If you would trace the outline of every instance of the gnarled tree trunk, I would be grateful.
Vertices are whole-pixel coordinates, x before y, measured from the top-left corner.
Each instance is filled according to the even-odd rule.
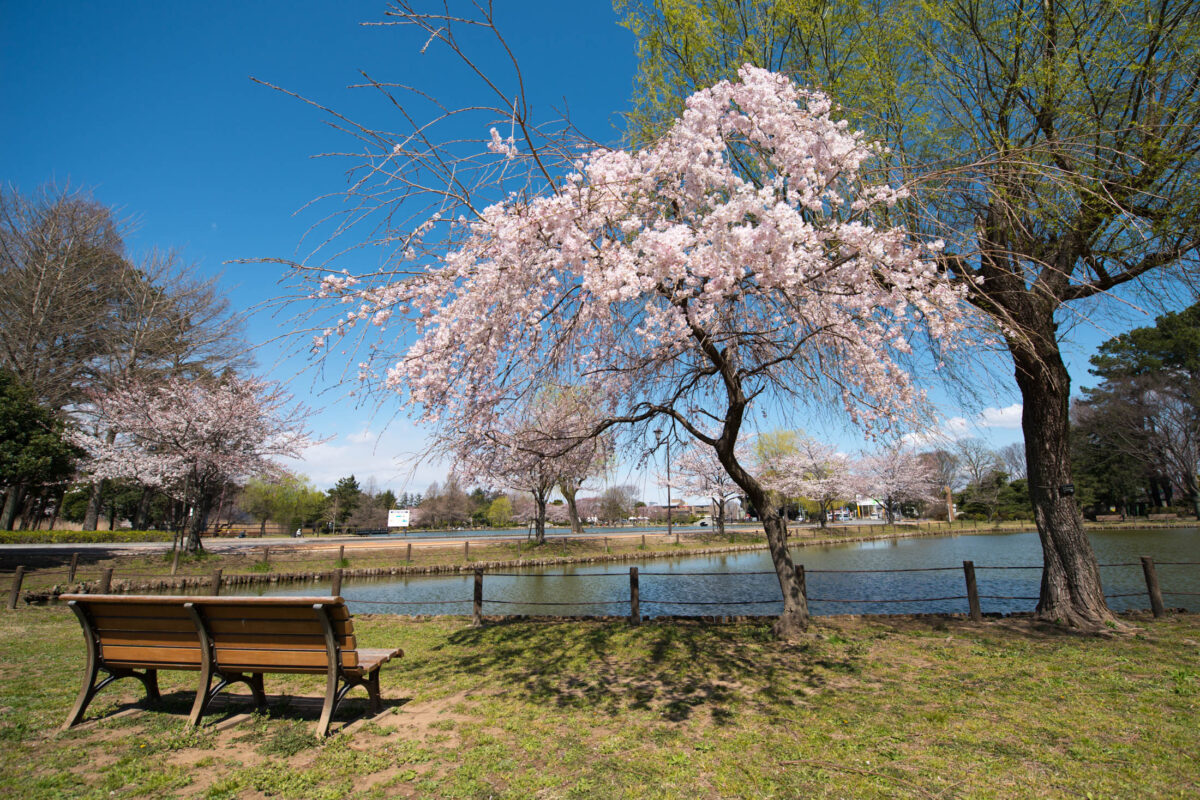
[[[578,535],[584,534],[584,530],[578,512],[576,498],[578,491],[578,486],[573,485],[570,481],[562,481],[559,486],[559,490],[565,499],[567,506],[571,530],[573,534]]]
[[[1097,561],[1083,527],[1083,519],[1073,494],[1069,439],[1069,405],[1070,377],[1062,360],[1052,322],[1044,327],[1032,342],[1009,342],[1015,365],[1016,378],[1023,398],[1022,424],[1026,446],[1029,491],[1043,552],[1043,571],[1036,615],[1040,618],[1075,627],[1098,629],[1113,618],[1104,598]]]

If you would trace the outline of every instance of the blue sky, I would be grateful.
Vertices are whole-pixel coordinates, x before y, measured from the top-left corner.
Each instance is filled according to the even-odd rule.
[[[133,256],[153,248],[174,248],[206,274],[219,274],[235,309],[256,308],[280,295],[278,266],[230,263],[241,259],[302,257],[301,237],[318,215],[302,209],[309,200],[343,187],[345,164],[312,156],[352,145],[311,107],[250,81],[253,75],[385,128],[390,111],[366,92],[348,90],[361,68],[380,79],[408,83],[443,97],[465,91],[438,52],[419,53],[422,42],[395,28],[359,25],[383,19],[384,0],[260,2],[58,2],[0,0],[0,104],[6,120],[0,127],[0,179],[28,193],[48,180],[90,190],[99,201],[118,209],[131,226],[127,241]],[[598,140],[614,142],[620,137],[620,111],[628,106],[635,64],[633,36],[618,26],[610,4],[602,0],[498,0],[498,21],[522,65],[531,99],[547,118],[566,97],[575,123]],[[259,371],[291,383],[292,392],[315,408],[311,428],[328,441],[314,448],[298,468],[324,487],[348,472],[396,490],[420,490],[445,472],[435,463],[413,470],[395,465],[395,456],[420,448],[421,433],[393,416],[394,409],[359,408],[312,374],[296,377],[303,364],[274,339],[288,332],[289,315],[263,311],[252,316],[246,333],[259,346]],[[971,414],[947,406],[952,428],[1003,445],[1018,438],[1019,407],[1010,392],[1010,366],[997,366],[1000,390]],[[1070,359],[1077,382],[1085,376],[1087,354],[1106,333],[1084,332]],[[854,437],[843,437],[843,448],[858,449]],[[653,482],[634,477],[653,495]]]

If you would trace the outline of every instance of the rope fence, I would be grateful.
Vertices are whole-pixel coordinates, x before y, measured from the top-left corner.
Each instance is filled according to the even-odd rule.
[[[1037,565],[978,565],[964,560],[961,567],[953,566],[883,569],[806,569],[801,565],[795,566],[795,583],[807,603],[874,606],[967,601],[968,613],[972,620],[982,619],[982,601],[1039,601],[1039,596],[979,593],[976,571],[1041,570]],[[783,598],[712,600],[640,598],[640,577],[645,576],[667,579],[776,576],[775,570],[706,572],[702,571],[639,571],[638,567],[631,567],[628,572],[571,572],[531,575],[525,572],[485,572],[491,578],[629,578],[629,592],[627,598],[586,600],[571,598],[555,601],[510,599],[483,596],[484,569],[475,568],[473,598],[451,600],[401,600],[346,597],[346,602],[376,606],[413,607],[434,607],[472,605],[472,616],[477,623],[481,620],[484,605],[569,608],[628,606],[630,623],[637,625],[641,619],[641,605],[705,608],[719,606],[727,607],[780,605]],[[957,572],[961,570],[967,593],[916,597],[829,597],[808,595],[806,575],[868,575]],[[1157,563],[1145,555],[1138,561],[1099,564],[1104,568],[1125,568],[1141,566],[1146,590],[1105,593],[1106,600],[1148,596],[1154,617],[1165,614],[1164,597],[1198,597],[1200,592],[1186,591],[1162,591],[1157,576],[1157,566],[1200,566],[1198,561],[1166,561]],[[88,591],[110,592],[115,577],[116,567],[103,567],[96,576],[96,569],[79,570],[77,552],[67,569],[38,570],[32,574],[40,584],[47,578],[66,576],[68,584],[80,580]],[[241,585],[246,575],[223,575],[221,568],[206,573],[172,574],[177,578],[201,578],[203,582],[187,584],[215,595],[220,593],[222,585]],[[25,566],[18,566],[11,575],[7,608],[16,609],[24,580],[32,576]],[[327,574],[333,577],[332,594],[340,595],[346,560],[344,546],[338,549],[337,567]],[[122,570],[119,578],[163,578],[162,573],[137,570]],[[263,557],[270,558],[269,548],[264,548]],[[320,558],[327,564],[330,560],[327,555]],[[287,560],[312,561],[316,558]]]

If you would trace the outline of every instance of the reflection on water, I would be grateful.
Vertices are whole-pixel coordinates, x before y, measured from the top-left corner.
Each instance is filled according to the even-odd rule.
[[[1041,548],[1036,532],[883,540],[792,549],[793,560],[805,567],[812,613],[819,615],[967,612],[962,561],[974,561],[983,612],[1033,611],[1040,581]],[[758,552],[641,561],[638,565],[642,615],[774,615],[780,612],[779,588],[768,553]],[[484,576],[484,614],[628,615],[631,561],[607,564],[579,564]],[[1105,592],[1114,611],[1149,607],[1139,556],[1154,557],[1167,607],[1200,608],[1196,597],[1178,593],[1200,593],[1200,565],[1169,562],[1200,562],[1200,531],[1192,527],[1157,531],[1103,531],[1089,534],[1099,560]],[[357,613],[470,614],[474,576],[456,575],[345,582],[342,593]],[[312,585],[302,588],[271,588],[265,594],[298,595],[314,593]],[[873,572],[869,570],[908,570],[903,572]]]

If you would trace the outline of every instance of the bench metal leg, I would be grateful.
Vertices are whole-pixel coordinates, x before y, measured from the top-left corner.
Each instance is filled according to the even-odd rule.
[[[261,710],[265,709],[267,705],[264,687],[263,673],[252,673],[247,681],[246,681],[250,688],[257,708]]]
[[[327,735],[332,716],[339,699],[338,685],[339,681],[338,671],[335,666],[331,664],[327,673],[327,685],[321,715],[316,730],[317,738],[323,738]]]
[[[87,648],[85,666],[80,690],[75,703],[66,721],[61,729],[65,731],[82,721],[87,708],[98,693],[111,683],[121,678],[132,677],[139,679],[145,688],[148,703],[158,702],[161,697],[157,681],[157,670],[147,669],[142,672],[137,672],[131,669],[115,669],[102,665],[95,632],[88,615],[73,601],[68,604],[81,624]],[[97,679],[102,669],[107,675],[97,683]]]
[[[209,702],[214,693],[210,691],[213,675],[211,659],[206,659],[202,664],[194,702],[188,718],[188,727],[194,727],[198,725]]]
[[[188,724],[193,727],[198,725],[211,701],[233,683],[245,683],[250,689],[256,706],[260,711],[267,706],[262,673],[224,673],[212,669],[210,665],[205,665],[201,672],[201,677],[195,701],[190,715]],[[211,686],[213,678],[217,679],[216,686]]]
[[[378,667],[366,677],[364,685],[368,693],[370,703],[369,707],[372,714],[378,714],[382,712],[382,703],[379,682],[379,669]]]

